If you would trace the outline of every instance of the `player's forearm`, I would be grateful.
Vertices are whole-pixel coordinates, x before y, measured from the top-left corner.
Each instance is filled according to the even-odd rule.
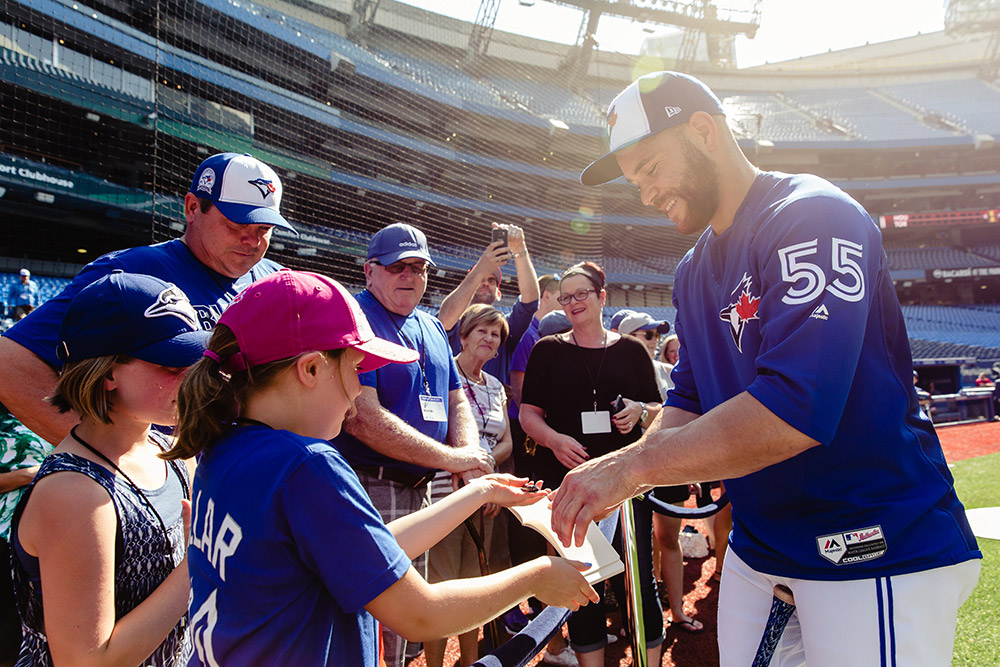
[[[674,485],[700,481],[741,477],[797,455],[819,443],[791,427],[745,391],[700,417],[684,417],[692,414],[668,408],[657,418],[657,427],[649,430],[630,450],[628,468],[633,485],[640,491],[657,486]]]
[[[60,413],[44,399],[54,394],[57,378],[53,369],[26,348],[8,338],[0,338],[0,402],[31,431],[50,443],[59,443],[80,420],[74,412]]]

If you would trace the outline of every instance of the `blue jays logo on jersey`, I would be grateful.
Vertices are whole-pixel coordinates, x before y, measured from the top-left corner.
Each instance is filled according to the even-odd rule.
[[[742,353],[742,337],[747,322],[760,319],[757,313],[761,297],[752,295],[752,278],[745,272],[742,278],[735,289],[731,292],[731,296],[739,295],[736,300],[721,310],[719,315],[721,320],[729,324],[730,330],[735,344],[739,352]]]
[[[198,315],[182,291],[175,286],[172,285],[159,294],[155,303],[144,311],[144,317],[149,318],[172,316],[179,318],[193,330],[200,330]]]
[[[255,186],[259,191],[263,199],[265,199],[277,190],[270,179],[258,178],[257,179],[249,180],[248,183]]]

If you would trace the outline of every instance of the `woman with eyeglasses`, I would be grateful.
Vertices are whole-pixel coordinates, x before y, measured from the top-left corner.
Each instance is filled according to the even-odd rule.
[[[602,312],[606,299],[604,270],[592,262],[579,263],[565,272],[560,282],[558,299],[572,327],[567,333],[543,337],[532,350],[524,377],[520,422],[526,433],[536,442],[535,475],[547,488],[558,488],[567,472],[589,459],[622,448],[637,440],[650,419],[648,407],[658,407],[659,391],[645,346],[634,338],[609,331],[603,326]],[[662,615],[651,570],[651,520],[647,515],[636,527],[648,664],[659,664],[663,635]],[[569,621],[570,642],[581,667],[602,666],[607,642],[604,599],[574,614]],[[614,409],[617,396],[623,397],[624,409]],[[625,600],[624,593],[616,590],[617,599]]]

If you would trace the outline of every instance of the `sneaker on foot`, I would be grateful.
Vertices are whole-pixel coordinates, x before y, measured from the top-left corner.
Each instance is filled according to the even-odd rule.
[[[555,665],[561,667],[579,667],[578,661],[573,650],[568,647],[559,653],[555,654],[547,651],[543,657],[542,662],[549,665]]]

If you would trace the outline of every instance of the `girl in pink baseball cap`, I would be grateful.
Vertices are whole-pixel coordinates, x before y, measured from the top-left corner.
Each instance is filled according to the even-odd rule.
[[[328,440],[337,435],[361,388],[357,373],[417,360],[415,351],[375,337],[356,301],[335,281],[317,274],[282,270],[247,287],[221,316],[204,357],[185,378],[179,393],[177,443],[168,456],[202,455],[193,485],[194,502],[189,549],[191,588],[189,615],[194,651],[191,664],[287,664],[380,666],[379,620],[414,642],[456,634],[478,626],[533,594],[553,605],[575,608],[598,597],[580,573],[587,566],[548,556],[491,576],[430,585],[410,566],[410,559],[424,552],[485,503],[524,504],[538,500],[544,494],[523,489],[527,480],[496,474],[477,479],[434,506],[385,525],[349,465]]]

